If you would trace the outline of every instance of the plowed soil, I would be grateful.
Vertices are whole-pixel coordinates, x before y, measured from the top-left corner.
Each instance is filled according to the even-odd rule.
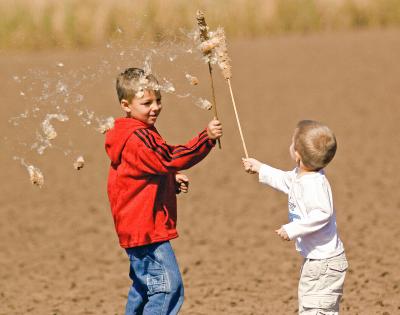
[[[400,31],[388,30],[270,38],[230,42],[233,72],[232,83],[247,145],[250,155],[276,167],[290,170],[293,166],[288,150],[294,126],[299,119],[316,119],[324,122],[335,131],[338,141],[337,155],[326,171],[333,189],[339,232],[345,246],[350,266],[340,313],[345,315],[400,314],[400,219],[399,169],[400,143]],[[104,136],[90,128],[85,128],[77,120],[54,125],[60,130],[59,147],[67,146],[70,140],[74,153],[67,155],[55,145],[41,156],[20,143],[32,138],[41,121],[34,117],[24,118],[16,128],[7,121],[32,107],[37,89],[27,90],[38,79],[31,79],[28,85],[18,84],[13,76],[32,78],[31,69],[52,72],[62,60],[64,72],[90,67],[98,76],[79,85],[87,107],[104,116],[121,116],[114,90],[117,67],[140,66],[133,60],[113,58],[109,70],[100,73],[97,67],[110,53],[105,47],[87,52],[64,52],[0,53],[1,112],[0,192],[0,314],[76,315],[85,314],[123,314],[129,284],[127,256],[118,244],[106,194],[108,162],[103,146]],[[273,231],[287,221],[287,197],[258,183],[256,176],[244,173],[241,163],[243,152],[227,87],[219,72],[214,70],[219,115],[224,127],[221,151],[216,147],[203,162],[186,172],[191,181],[189,194],[178,196],[179,238],[172,241],[184,278],[186,298],[181,315],[229,314],[234,315],[295,314],[297,310],[297,285],[301,261],[292,242],[282,242]],[[159,76],[169,78],[176,84],[177,93],[163,97],[164,109],[156,126],[170,144],[184,143],[204,127],[213,114],[192,105],[191,100],[175,96],[189,84],[181,73],[183,68],[199,77],[200,83],[195,93],[210,99],[207,66],[189,57],[153,65]],[[41,189],[31,184],[26,169],[12,156],[18,156],[40,168],[45,176],[45,184]],[[85,157],[86,166],[77,172],[72,165],[79,152]],[[67,102],[61,106],[74,106]]]

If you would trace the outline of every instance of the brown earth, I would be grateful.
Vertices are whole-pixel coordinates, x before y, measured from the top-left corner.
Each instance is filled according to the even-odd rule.
[[[293,167],[287,151],[295,122],[305,118],[322,120],[336,132],[339,145],[337,155],[327,170],[333,189],[340,234],[345,245],[350,265],[340,314],[400,314],[400,230],[399,226],[400,198],[399,191],[400,119],[400,31],[390,30],[323,35],[296,36],[234,42],[229,46],[233,63],[233,86],[250,155],[285,170]],[[135,59],[111,58],[111,67],[98,70],[103,58],[109,58],[109,51],[104,48],[89,52],[62,52],[18,54],[0,52],[1,112],[2,149],[0,156],[1,173],[0,224],[0,315],[23,314],[122,314],[129,284],[127,259],[117,243],[106,194],[107,159],[103,147],[103,136],[75,121],[54,124],[61,132],[58,140],[61,148],[72,140],[73,154],[66,155],[57,147],[48,149],[42,157],[20,144],[31,140],[41,121],[31,116],[14,128],[7,120],[32,107],[40,81],[31,70],[47,71],[51,78],[57,63],[63,61],[64,80],[79,80],[66,71],[84,69],[97,75],[75,88],[85,96],[84,105],[102,115],[119,115],[113,84],[118,66],[135,65]],[[295,314],[297,309],[297,283],[301,260],[292,243],[282,242],[273,231],[287,220],[287,201],[285,196],[257,183],[256,177],[243,172],[240,160],[243,154],[226,84],[218,73],[215,77],[220,118],[224,125],[223,150],[215,149],[206,160],[187,172],[191,180],[190,194],[178,196],[180,237],[173,242],[185,282],[186,300],[181,315],[229,314],[234,315]],[[188,99],[165,95],[164,109],[157,126],[169,143],[182,143],[205,126],[211,114],[187,103]],[[200,84],[193,93],[208,98],[210,94],[205,65],[190,56],[177,59],[175,63],[161,62],[154,67],[160,75],[174,80],[178,92],[189,84],[177,75],[187,71],[199,76]],[[46,177],[43,189],[31,185],[25,168],[11,158],[16,155],[40,168]],[[71,166],[78,153],[84,155],[87,164],[79,173]],[[17,83],[13,76],[27,76],[25,82]],[[42,100],[42,112],[53,108]]]

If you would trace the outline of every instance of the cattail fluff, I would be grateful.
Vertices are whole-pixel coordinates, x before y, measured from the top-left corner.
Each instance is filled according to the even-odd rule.
[[[100,133],[105,134],[106,132],[114,127],[114,122],[115,122],[113,117],[109,117],[103,120],[98,120],[98,123],[99,125],[97,129]]]
[[[199,45],[199,48],[203,54],[203,55],[207,55],[211,53],[213,49],[215,49],[219,44],[219,39],[215,37],[210,38],[210,39],[203,42]]]
[[[226,38],[224,30],[221,26],[216,31],[214,36],[219,40],[217,40],[218,44],[215,49],[217,57],[217,61],[220,68],[225,79],[229,79],[232,78],[232,71],[230,63],[230,59],[228,55],[226,42]]]
[[[84,156],[79,156],[75,161],[73,164],[74,168],[77,170],[78,170],[82,169],[85,163],[85,161],[83,157]]]
[[[195,104],[200,108],[206,110],[210,110],[212,108],[212,104],[207,100],[202,98],[199,98],[196,102]]]
[[[36,185],[40,188],[43,186],[44,182],[44,177],[42,173],[39,169],[32,165],[28,165],[27,168],[32,184]]]
[[[185,76],[187,80],[188,80],[191,85],[198,85],[199,83],[199,82],[198,78],[189,74],[186,74]]]

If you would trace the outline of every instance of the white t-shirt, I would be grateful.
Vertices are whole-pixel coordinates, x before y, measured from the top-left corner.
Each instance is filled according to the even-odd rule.
[[[288,235],[291,240],[296,239],[296,249],[300,254],[306,258],[315,259],[323,259],[333,257],[340,254],[344,251],[343,245],[337,233],[336,222],[336,216],[333,204],[331,188],[327,179],[323,171],[308,173],[299,176],[296,169],[286,172],[267,165],[263,164],[259,171],[259,181],[287,194],[288,194],[289,223],[283,226]]]

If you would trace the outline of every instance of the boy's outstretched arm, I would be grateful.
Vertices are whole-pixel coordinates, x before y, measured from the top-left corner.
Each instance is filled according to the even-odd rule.
[[[217,120],[212,120],[204,130],[184,145],[168,145],[162,138],[155,129],[149,129],[145,128],[136,130],[127,144],[124,151],[126,161],[130,164],[133,171],[132,176],[141,176],[145,174],[161,175],[169,173],[175,173],[181,170],[188,169],[202,160],[210,151],[215,145],[216,140],[222,136],[222,128],[221,123]]]

